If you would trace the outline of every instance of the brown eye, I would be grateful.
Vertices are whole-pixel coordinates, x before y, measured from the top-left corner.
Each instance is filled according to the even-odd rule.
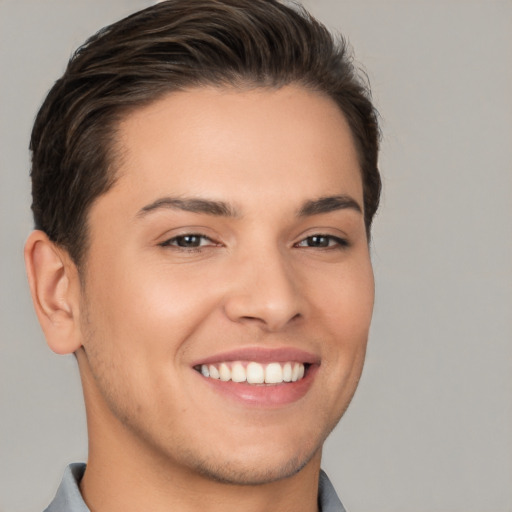
[[[331,241],[329,237],[321,235],[317,235],[309,237],[306,239],[308,247],[328,247]]]
[[[176,237],[175,240],[177,246],[182,247],[188,248],[193,247],[198,247],[202,244],[201,243],[203,237],[196,235],[183,235],[185,236]]]
[[[313,235],[306,238],[297,244],[297,247],[324,248],[342,248],[348,246],[348,242],[341,238],[334,236],[330,235],[316,234],[318,235]]]
[[[184,235],[176,236],[160,244],[161,246],[166,247],[174,247],[178,248],[191,249],[198,248],[206,246],[216,245],[211,239],[204,235],[198,234],[186,234]]]

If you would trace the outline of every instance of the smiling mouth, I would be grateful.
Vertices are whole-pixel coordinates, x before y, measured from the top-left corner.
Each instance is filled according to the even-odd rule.
[[[271,362],[266,364],[262,364],[251,361],[235,361],[231,362],[224,362],[216,364],[201,364],[193,368],[207,378],[228,382],[243,383],[255,385],[260,385],[265,384],[272,385],[296,382],[302,380],[307,373],[310,364],[306,363],[292,362]]]

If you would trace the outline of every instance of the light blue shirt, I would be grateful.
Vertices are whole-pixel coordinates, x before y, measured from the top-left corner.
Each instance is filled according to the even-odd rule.
[[[61,483],[54,499],[44,512],[90,512],[82,498],[79,488],[79,483],[84,473],[86,466],[84,463],[75,463],[68,466],[66,469]],[[319,481],[319,507],[321,512],[346,512],[333,487],[325,472],[321,471]]]

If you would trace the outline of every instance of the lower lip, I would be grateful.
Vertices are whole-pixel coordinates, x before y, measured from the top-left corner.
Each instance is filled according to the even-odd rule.
[[[216,392],[224,395],[234,400],[250,406],[273,408],[279,407],[294,403],[306,395],[312,384],[318,367],[317,365],[311,365],[303,378],[295,382],[284,383],[280,384],[259,384],[238,383],[205,377],[196,372],[200,378]]]

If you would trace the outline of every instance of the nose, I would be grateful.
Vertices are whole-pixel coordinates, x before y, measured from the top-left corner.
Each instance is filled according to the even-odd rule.
[[[278,331],[305,315],[305,301],[300,291],[300,285],[290,263],[284,259],[278,250],[271,254],[253,256],[236,263],[230,270],[230,285],[224,304],[225,313],[232,322],[255,324],[268,331]]]

